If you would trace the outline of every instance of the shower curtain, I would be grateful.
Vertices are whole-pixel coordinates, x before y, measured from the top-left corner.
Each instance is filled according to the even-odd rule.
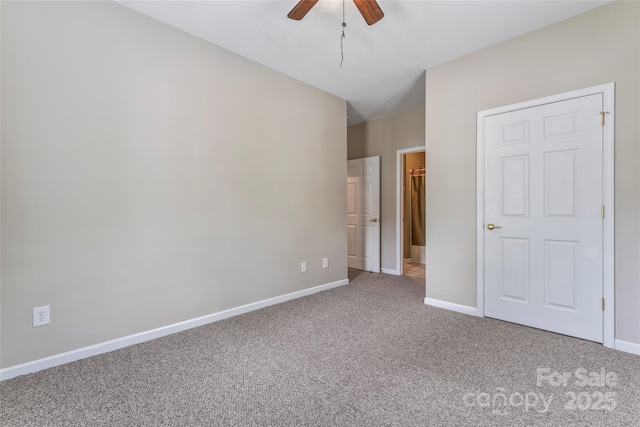
[[[424,174],[419,176],[411,176],[411,244],[414,246],[425,246],[425,212],[426,208],[425,193],[425,178]]]

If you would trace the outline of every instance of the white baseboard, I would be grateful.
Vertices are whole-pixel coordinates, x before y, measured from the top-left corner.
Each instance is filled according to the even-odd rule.
[[[338,281],[290,293],[237,307],[143,332],[104,342],[14,366],[0,369],[0,381],[35,372],[126,347],[218,321],[266,307],[348,284],[348,278]]]
[[[466,306],[445,301],[429,298],[426,297],[424,300],[424,304],[444,309],[461,313],[474,316],[478,316],[477,308],[473,307]]]
[[[400,275],[399,271],[394,269],[389,269],[383,268],[382,267],[381,272],[386,274],[398,276]]]
[[[633,343],[617,339],[615,339],[614,344],[614,348],[617,350],[637,355],[640,355],[640,344],[636,343]]]

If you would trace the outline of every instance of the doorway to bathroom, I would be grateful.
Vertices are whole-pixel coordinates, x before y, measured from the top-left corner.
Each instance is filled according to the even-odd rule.
[[[398,150],[398,211],[397,216],[399,220],[397,226],[397,263],[401,274],[413,277],[426,278],[425,268],[426,258],[426,160],[424,147],[416,147],[411,149]]]

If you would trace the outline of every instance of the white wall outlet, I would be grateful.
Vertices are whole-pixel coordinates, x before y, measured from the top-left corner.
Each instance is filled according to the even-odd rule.
[[[37,307],[32,309],[33,321],[33,327],[37,327],[46,325],[50,323],[50,307],[48,304],[47,306]]]
[[[307,264],[306,262],[302,262],[301,265],[301,272],[306,272],[307,270]]]
[[[329,265],[328,258],[323,258],[322,263],[322,267],[326,269]]]

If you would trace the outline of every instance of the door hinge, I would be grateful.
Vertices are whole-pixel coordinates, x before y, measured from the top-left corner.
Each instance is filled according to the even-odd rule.
[[[603,111],[599,114],[601,114],[601,126],[605,126],[605,115],[610,113],[607,111]]]
[[[603,220],[605,217],[605,207],[603,206],[601,206],[601,216]]]
[[[602,309],[604,312],[605,308],[605,298],[602,298]]]

